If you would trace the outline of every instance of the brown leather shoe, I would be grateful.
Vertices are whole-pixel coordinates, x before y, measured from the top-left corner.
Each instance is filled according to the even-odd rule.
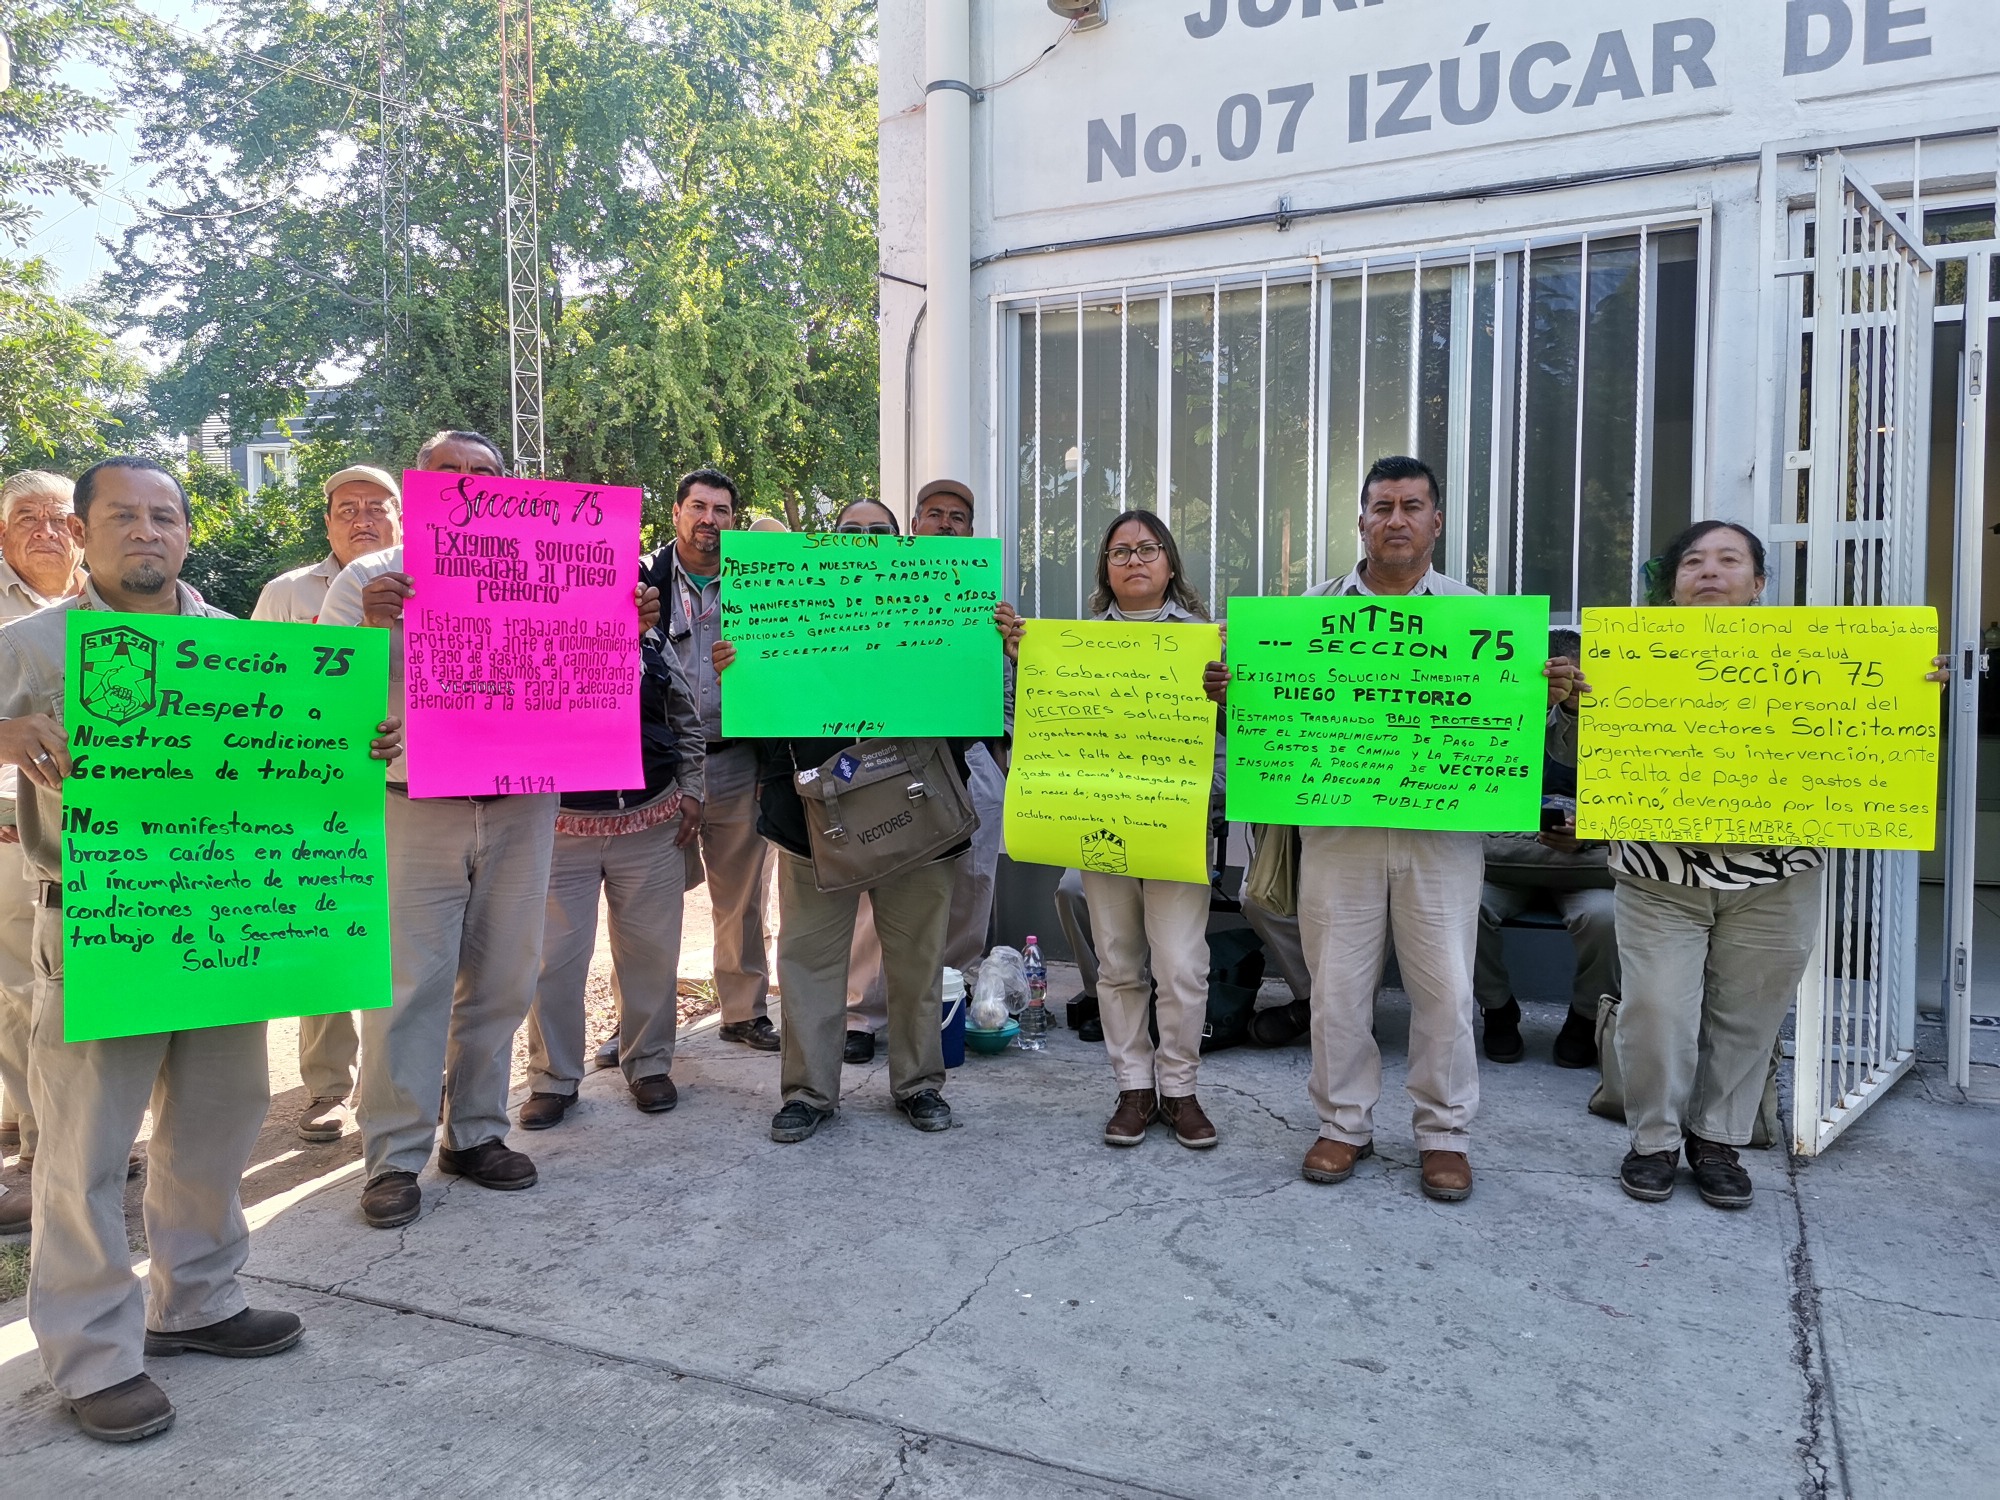
[[[1472,1192],[1472,1173],[1466,1153],[1441,1150],[1421,1151],[1421,1184],[1424,1195],[1438,1201],[1453,1202],[1465,1200]]]
[[[1115,1109],[1104,1130],[1105,1143],[1117,1147],[1133,1147],[1143,1142],[1147,1127],[1159,1117],[1158,1099],[1152,1089],[1120,1091]]]
[[[532,1092],[520,1108],[519,1122],[524,1129],[540,1130],[550,1128],[560,1123],[566,1114],[577,1103],[578,1095],[538,1092]]]
[[[538,1174],[532,1161],[526,1154],[507,1148],[500,1139],[492,1139],[462,1150],[448,1148],[440,1149],[438,1163],[441,1172],[462,1176],[484,1187],[506,1191],[527,1189],[536,1185]]]
[[[383,1229],[396,1228],[414,1221],[421,1211],[422,1196],[416,1175],[401,1171],[388,1171],[370,1181],[363,1190],[361,1206],[366,1222],[372,1227]]]
[[[308,1102],[296,1124],[296,1132],[302,1140],[314,1143],[325,1143],[339,1140],[344,1131],[347,1118],[345,1102],[339,1099],[315,1098]]]
[[[1302,1175],[1309,1181],[1326,1184],[1338,1184],[1350,1178],[1359,1161],[1373,1154],[1372,1142],[1357,1145],[1321,1137],[1307,1153],[1302,1164]]]
[[[670,1076],[663,1074],[640,1079],[630,1085],[630,1091],[636,1106],[641,1112],[654,1113],[670,1111],[678,1104],[677,1088]]]
[[[0,1236],[26,1235],[31,1231],[32,1224],[30,1183],[26,1176],[16,1173],[8,1173],[0,1183]]]
[[[1161,1095],[1158,1102],[1159,1114],[1174,1130],[1178,1143],[1190,1149],[1207,1149],[1216,1146],[1219,1138],[1216,1128],[1203,1111],[1195,1095],[1177,1097]]]
[[[174,1420],[175,1411],[162,1389],[143,1373],[119,1384],[68,1402],[84,1435],[106,1442],[134,1442],[165,1430]]]

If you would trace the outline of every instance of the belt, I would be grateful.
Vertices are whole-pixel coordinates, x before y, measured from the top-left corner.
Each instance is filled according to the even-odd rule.
[[[41,880],[34,882],[32,901],[34,906],[46,909],[61,911],[63,906],[63,885],[59,882]]]

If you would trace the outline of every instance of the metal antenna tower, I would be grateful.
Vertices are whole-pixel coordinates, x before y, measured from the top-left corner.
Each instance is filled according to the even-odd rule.
[[[514,468],[519,476],[540,477],[544,471],[542,279],[538,219],[538,142],[535,129],[532,0],[499,0],[505,232]]]
[[[416,132],[410,110],[404,0],[383,0],[375,18],[379,74],[378,103],[379,187],[384,368],[392,368],[393,357],[408,348],[410,336],[411,258],[409,231],[409,197]]]

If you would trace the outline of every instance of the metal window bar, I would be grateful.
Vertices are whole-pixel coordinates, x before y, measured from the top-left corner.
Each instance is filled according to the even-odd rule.
[[[1504,409],[1504,384],[1507,365],[1505,333],[1510,322],[1504,314],[1508,303],[1505,284],[1506,255],[1496,252],[1494,259],[1494,281],[1492,301],[1492,321],[1491,396],[1488,419],[1489,443],[1488,529],[1487,534],[1487,593],[1505,592],[1506,580],[1499,562],[1503,555],[1503,464],[1501,431]]]
[[[1041,302],[1038,298],[1034,308],[1035,330],[1034,508],[1034,528],[1035,558],[1033,595],[1036,617],[1042,616],[1042,592],[1041,587],[1044,531],[1042,510],[1043,482],[1043,314]]]
[[[1422,358],[1422,283],[1423,261],[1420,253],[1414,257],[1411,272],[1409,371],[1407,386],[1407,434],[1405,452],[1416,457],[1420,439],[1421,372]]]
[[[1508,592],[1518,592],[1523,578],[1526,492],[1526,464],[1523,460],[1527,444],[1528,408],[1529,337],[1532,277],[1532,243],[1523,246],[1521,261],[1521,298],[1517,339],[1519,346],[1519,376],[1515,395],[1518,411],[1515,469],[1516,487],[1513,532],[1513,569]]]
[[[1581,546],[1583,528],[1584,465],[1590,295],[1590,241],[1587,233],[1581,242],[1578,280],[1576,410],[1572,502],[1571,625],[1581,624]]]
[[[1209,579],[1206,597],[1211,609],[1215,608],[1218,558],[1220,493],[1219,488],[1219,467],[1221,426],[1220,413],[1221,335],[1222,322],[1221,284],[1218,279],[1213,286],[1210,433]]]
[[[1648,372],[1650,354],[1649,325],[1651,270],[1649,264],[1648,228],[1642,224],[1639,235],[1638,264],[1637,347],[1633,435],[1633,464],[1630,557],[1630,603],[1639,605],[1642,573],[1645,484],[1645,465],[1649,424],[1647,420]]]
[[[1080,292],[1076,299],[1076,345],[1075,422],[1074,430],[1076,459],[1073,497],[1075,516],[1073,540],[1076,599],[1079,615],[1087,609],[1087,597],[1084,587],[1084,477],[1085,473],[1084,416],[1085,365],[1084,356],[1085,330],[1085,309],[1083,297]]]
[[[1156,494],[1155,511],[1170,529],[1173,522],[1172,491],[1172,393],[1175,326],[1172,283],[1168,282],[1158,301],[1158,358],[1156,364]]]
[[[1120,297],[1119,441],[1118,499],[1121,512],[1129,508],[1127,499],[1129,400],[1129,299],[1125,289],[1121,287]]]
[[[1307,382],[1306,411],[1307,459],[1305,469],[1305,587],[1310,588],[1317,580],[1316,551],[1316,514],[1323,475],[1321,464],[1324,449],[1323,426],[1318,405],[1319,386],[1318,379],[1321,339],[1320,320],[1320,281],[1316,262],[1311,273],[1308,307],[1308,335],[1305,345]],[[1289,593],[1289,576],[1284,590]]]
[[[1257,565],[1257,595],[1265,593],[1266,571],[1266,514],[1267,504],[1269,284],[1267,275],[1260,283],[1258,426],[1256,553]],[[1220,613],[1220,606],[1211,595],[1210,608]]]
[[[1356,454],[1353,493],[1359,497],[1369,461],[1366,452],[1368,400],[1368,372],[1370,292],[1370,263],[1364,259],[1361,268],[1359,319],[1359,343],[1357,363]]]

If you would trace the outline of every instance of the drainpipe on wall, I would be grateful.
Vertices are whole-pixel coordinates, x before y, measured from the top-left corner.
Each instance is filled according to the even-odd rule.
[[[970,69],[969,0],[926,0],[926,220],[927,344],[923,470],[908,480],[912,491],[930,479],[946,477],[969,481],[972,475],[971,414],[970,110],[975,94],[966,79]]]

